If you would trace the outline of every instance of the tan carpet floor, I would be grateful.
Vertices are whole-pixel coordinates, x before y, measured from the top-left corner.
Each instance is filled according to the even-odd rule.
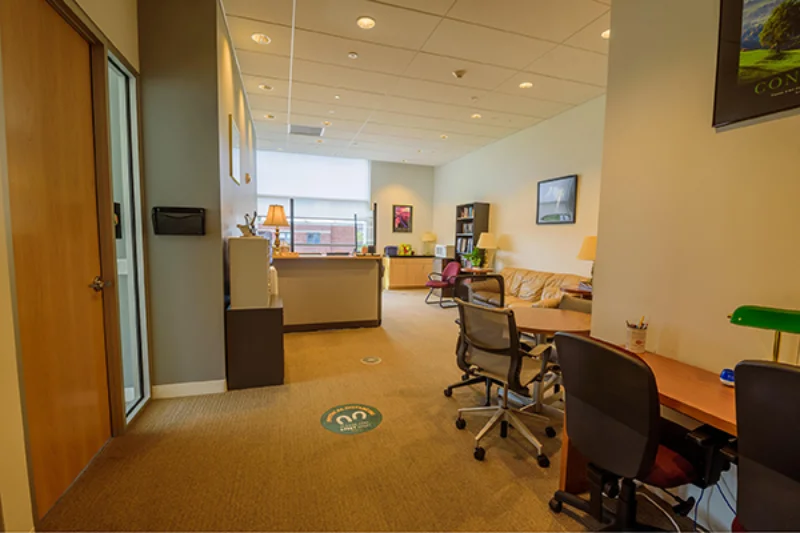
[[[472,458],[473,437],[486,418],[471,417],[464,432],[454,427],[456,408],[481,403],[481,389],[459,388],[450,399],[441,394],[447,384],[459,380],[460,373],[455,365],[456,311],[423,305],[423,291],[385,293],[383,328],[285,335],[286,385],[189,398],[152,401],[123,437],[112,440],[41,523],[39,530],[102,531],[548,531],[583,530],[580,524],[565,514],[554,516],[546,506],[558,480],[560,438],[545,439],[542,425],[531,424],[531,429],[544,440],[553,465],[547,470],[536,466],[535,451],[512,431],[505,441],[496,433],[486,440],[487,460],[479,463]],[[376,430],[356,435],[337,435],[322,428],[319,417],[329,408],[352,401],[378,407],[384,419]],[[382,363],[371,367],[359,361],[366,356],[382,357]]]

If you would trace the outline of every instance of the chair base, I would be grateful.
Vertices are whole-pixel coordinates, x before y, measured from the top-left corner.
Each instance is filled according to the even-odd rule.
[[[518,415],[522,415],[545,422],[551,422],[548,418],[539,414],[515,410],[508,407],[508,388],[504,386],[503,404],[496,406],[462,408],[458,410],[458,417],[456,421],[456,427],[463,430],[466,425],[463,414],[492,414],[490,419],[475,437],[475,458],[482,461],[486,452],[480,445],[480,441],[494,428],[499,424],[501,425],[501,437],[506,438],[509,426],[514,428],[529,442],[533,445],[537,452],[537,463],[544,468],[549,466],[549,459],[543,453],[543,446],[522,421]],[[555,431],[549,425],[546,432],[549,436],[555,436]]]
[[[457,307],[457,303],[455,303],[454,299],[450,298],[447,300],[444,299],[444,289],[431,288],[425,298],[425,303],[429,305],[434,305],[438,304],[442,308],[452,308]],[[435,290],[440,290],[438,301],[430,301],[430,298],[433,294]]]
[[[486,390],[484,404],[485,407],[491,405],[492,385],[494,382],[489,378],[480,376],[474,377],[470,377],[470,374],[464,374],[462,381],[448,386],[444,391],[444,397],[451,397],[454,389],[462,387],[469,386],[480,383],[484,383]]]

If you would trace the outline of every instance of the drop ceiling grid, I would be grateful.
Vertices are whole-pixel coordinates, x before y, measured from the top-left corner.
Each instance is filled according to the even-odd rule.
[[[255,116],[272,113],[276,120],[258,124],[259,138],[270,149],[302,150],[344,156],[375,154],[370,158],[426,164],[441,164],[558,114],[604,93],[607,42],[599,38],[598,28],[607,29],[611,0],[504,0],[490,3],[497,8],[487,13],[485,0],[298,0],[292,103],[294,116],[311,126],[329,119],[333,124],[326,133],[330,143],[300,144],[286,134],[282,143],[275,135],[278,121],[285,131],[289,118],[284,111],[289,104],[284,87],[289,77],[287,33],[291,33],[291,0],[223,0]],[[355,18],[367,14],[388,30],[388,35],[357,28]],[[257,30],[270,35],[274,42],[264,47],[253,43],[248,36]],[[491,45],[468,43],[472,31],[491,36]],[[446,25],[467,29],[441,38],[436,35]],[[463,82],[447,78],[456,67],[468,70]],[[522,91],[518,80],[533,81],[535,87]],[[341,144],[360,121],[360,126],[343,150]],[[360,53],[358,61],[346,59],[346,49]],[[533,44],[533,49],[515,50],[513,43]],[[275,92],[258,90],[258,83],[272,84]],[[413,150],[412,143],[419,140],[423,150]],[[535,20],[532,15],[541,13],[549,20]],[[433,135],[448,135],[447,140],[433,140]],[[481,114],[480,121],[469,118],[472,112]],[[496,46],[495,40],[505,40],[506,46]],[[562,64],[565,56],[574,64]],[[341,93],[342,101],[331,96]],[[511,49],[513,57],[503,57]]]

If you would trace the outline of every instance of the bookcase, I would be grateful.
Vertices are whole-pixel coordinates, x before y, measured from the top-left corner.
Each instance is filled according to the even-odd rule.
[[[462,256],[471,252],[477,244],[480,237],[481,233],[489,231],[489,218],[490,204],[475,202],[474,203],[459,205],[456,208],[456,214],[455,257],[460,263],[464,264]]]

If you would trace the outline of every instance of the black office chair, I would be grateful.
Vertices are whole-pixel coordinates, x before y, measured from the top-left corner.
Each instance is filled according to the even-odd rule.
[[[668,436],[679,443],[682,437],[674,438],[676,433],[685,437],[685,431],[677,425],[662,419],[655,377],[647,364],[634,354],[584,336],[562,333],[556,333],[555,340],[565,388],[567,433],[571,442],[589,462],[590,502],[563,491],[556,492],[549,505],[554,512],[560,512],[564,503],[587,513],[600,522],[608,522],[608,517],[602,508],[604,487],[616,488],[618,480],[622,480],[615,513],[607,529],[613,531],[639,530],[643,527],[636,522],[636,494],[635,479],[663,490],[691,483],[697,476],[691,462],[682,455],[660,443]]]
[[[737,365],[735,371],[735,384],[738,444],[738,489],[737,516],[732,526],[732,531],[800,531],[800,427],[800,368],[784,364],[761,361],[744,361]]]

